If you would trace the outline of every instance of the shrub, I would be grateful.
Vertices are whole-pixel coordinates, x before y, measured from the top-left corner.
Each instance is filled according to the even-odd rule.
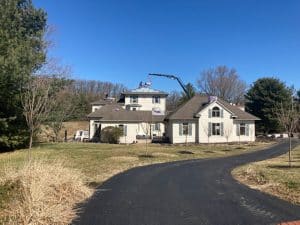
[[[76,204],[86,199],[92,194],[92,190],[86,186],[83,179],[83,175],[79,171],[65,167],[62,161],[57,161],[50,163],[52,164],[40,160],[26,163],[25,165],[18,169],[12,168],[6,168],[4,175],[0,179],[0,186],[7,186],[7,184],[17,184],[15,189],[18,191],[18,195],[10,198],[6,205],[7,205],[3,211],[5,224],[35,225],[50,224],[62,225],[69,224],[76,215],[76,211],[74,208]]]
[[[101,130],[101,142],[106,143],[110,143],[115,144],[119,143],[119,140],[122,135],[123,135],[123,130],[117,127],[116,127],[108,126],[110,127],[106,127]]]

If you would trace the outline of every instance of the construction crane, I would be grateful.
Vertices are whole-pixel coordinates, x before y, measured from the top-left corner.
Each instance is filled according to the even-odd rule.
[[[151,76],[155,76],[166,77],[173,80],[177,80],[178,84],[179,83],[183,90],[186,94],[188,98],[192,98],[191,97],[189,93],[186,88],[186,87],[182,81],[178,76],[167,74],[150,73],[149,73],[148,75]]]

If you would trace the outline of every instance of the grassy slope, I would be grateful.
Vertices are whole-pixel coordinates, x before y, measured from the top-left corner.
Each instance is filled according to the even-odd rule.
[[[288,154],[286,154],[276,158],[259,162],[248,164],[241,167],[237,168],[232,172],[236,179],[252,188],[260,190],[296,204],[300,204],[300,147],[296,147],[292,152],[292,160],[293,158],[292,168],[289,168],[288,163]]]

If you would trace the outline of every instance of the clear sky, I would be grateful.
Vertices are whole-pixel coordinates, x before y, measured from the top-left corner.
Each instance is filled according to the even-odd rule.
[[[294,0],[146,0],[63,0],[59,1],[49,0],[32,0],[37,7],[44,8],[48,14],[48,22],[56,28],[53,38],[56,43],[55,48],[51,49],[50,53],[72,67],[75,78],[90,79],[123,83],[130,88],[135,88],[141,80],[147,81],[147,74],[151,72],[167,73],[180,75],[183,81],[195,83],[201,71],[219,65],[225,65],[236,68],[242,79],[250,84],[258,78],[264,76],[274,76],[299,89],[300,85],[300,0]],[[178,84],[174,81],[162,78],[152,78],[153,87],[167,91],[175,89],[181,90]]]

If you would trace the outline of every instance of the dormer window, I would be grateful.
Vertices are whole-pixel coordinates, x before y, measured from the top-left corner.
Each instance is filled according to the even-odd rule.
[[[153,96],[152,99],[152,103],[159,104],[160,102],[160,96]]]
[[[130,103],[138,103],[138,96],[130,96]]]
[[[212,112],[212,117],[220,117],[220,111],[219,107],[213,107]]]

